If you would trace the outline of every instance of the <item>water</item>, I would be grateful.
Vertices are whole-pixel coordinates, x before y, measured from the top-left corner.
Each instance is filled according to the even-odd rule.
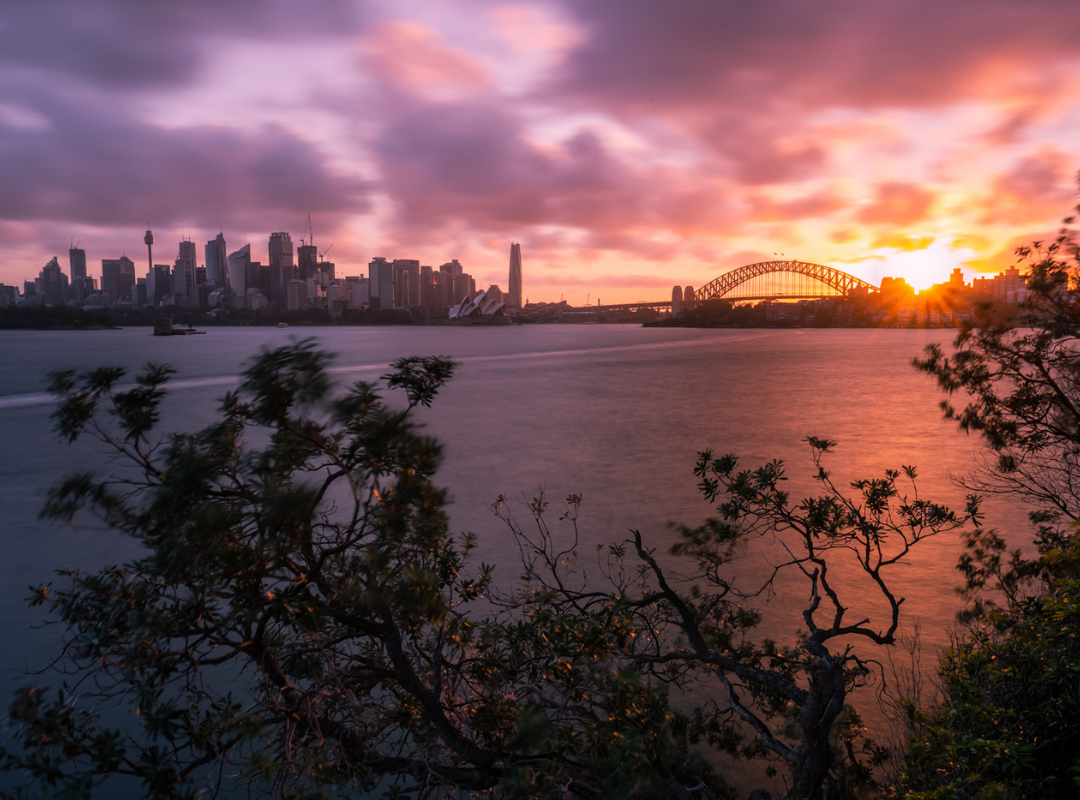
[[[118,365],[134,370],[149,361],[172,364],[179,370],[163,414],[167,429],[194,429],[213,420],[217,399],[235,383],[245,361],[259,351],[307,334],[338,355],[334,370],[340,381],[375,380],[393,358],[408,355],[449,355],[460,363],[458,374],[420,418],[445,445],[445,462],[438,479],[451,491],[451,527],[474,532],[480,541],[474,559],[494,564],[505,581],[516,576],[517,548],[488,506],[499,495],[527,499],[542,490],[556,503],[571,492],[584,496],[579,523],[586,543],[621,541],[635,528],[664,553],[670,541],[669,521],[700,523],[711,511],[697,493],[691,470],[699,449],[738,453],[747,466],[778,458],[787,461],[793,494],[811,490],[809,451],[799,440],[809,434],[840,442],[830,465],[840,481],[877,475],[887,468],[914,463],[920,470],[920,494],[961,507],[964,496],[948,476],[967,472],[980,445],[940,418],[938,389],[909,365],[928,343],[950,341],[951,332],[927,330],[690,330],[608,326],[529,326],[496,328],[418,327],[414,328],[214,329],[207,336],[152,338],[148,329],[90,332],[0,332],[0,532],[6,556],[0,564],[0,634],[7,645],[0,659],[0,693],[28,680],[25,669],[42,667],[56,651],[58,633],[24,605],[28,585],[50,581],[54,568],[121,562],[134,554],[134,545],[97,526],[62,527],[36,519],[48,486],[68,471],[109,468],[94,444],[58,444],[48,419],[52,402],[42,393],[47,370]],[[922,620],[924,648],[934,651],[943,645],[958,602],[953,591],[959,542],[955,536],[935,539],[913,555],[896,580],[909,619]],[[1017,545],[1026,540],[1025,509],[999,501],[988,505],[989,520]],[[777,617],[764,630],[782,635],[792,624],[785,607],[801,597],[782,593],[769,609]],[[740,567],[753,577],[776,554],[753,549]]]

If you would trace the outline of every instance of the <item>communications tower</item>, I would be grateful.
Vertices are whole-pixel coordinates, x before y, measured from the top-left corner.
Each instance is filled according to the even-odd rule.
[[[144,241],[147,246],[148,252],[149,272],[153,272],[152,247],[155,239],[148,225],[144,238]]]

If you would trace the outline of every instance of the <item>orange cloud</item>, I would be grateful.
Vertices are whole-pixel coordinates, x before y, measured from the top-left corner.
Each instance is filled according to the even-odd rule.
[[[934,237],[930,236],[912,237],[897,233],[887,233],[880,236],[872,242],[872,246],[877,247],[890,248],[905,251],[912,251],[925,249],[931,245],[934,241]]]
[[[891,181],[878,184],[875,198],[873,202],[860,210],[858,220],[866,224],[883,225],[910,225],[927,217],[934,200],[934,194],[911,183]]]

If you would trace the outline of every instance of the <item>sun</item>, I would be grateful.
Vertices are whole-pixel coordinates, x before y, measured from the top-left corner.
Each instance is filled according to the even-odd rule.
[[[879,268],[882,276],[897,277],[903,278],[918,291],[924,290],[935,284],[946,282],[954,268],[959,267],[976,255],[975,251],[968,249],[955,249],[942,240],[936,240],[927,246],[919,249],[903,250],[892,248],[883,248],[876,251],[875,256],[881,260]]]

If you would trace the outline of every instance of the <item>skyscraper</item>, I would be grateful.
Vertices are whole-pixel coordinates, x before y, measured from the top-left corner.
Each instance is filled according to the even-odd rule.
[[[223,233],[219,232],[216,238],[207,242],[204,248],[206,275],[206,283],[210,286],[216,288],[230,286],[227,258],[226,242]]]
[[[407,273],[407,284],[395,278],[395,286],[407,288],[407,295],[396,294],[398,306],[414,306],[420,304],[420,264],[418,260],[404,259],[395,259],[393,263],[395,274],[402,273]]]
[[[520,244],[511,242],[509,276],[509,290],[507,294],[507,305],[514,308],[523,308],[522,265]]]
[[[42,304],[54,306],[64,306],[68,288],[68,280],[58,263],[58,257],[53,257],[42,270],[38,282],[38,293]]]
[[[299,279],[305,281],[315,276],[315,273],[319,271],[319,266],[317,258],[317,248],[312,244],[302,244],[297,250]]]
[[[288,232],[272,232],[268,241],[269,264],[269,301],[284,307],[286,303],[285,288],[288,281],[296,278],[293,243]]]
[[[250,244],[246,244],[238,250],[228,256],[227,261],[228,276],[232,289],[236,295],[244,296],[248,288],[253,288],[255,283],[254,276],[250,275],[251,258],[250,253]]]
[[[102,283],[101,290],[106,295],[106,299],[109,304],[115,304],[129,296],[136,281],[134,262],[122,255],[119,259],[102,259]]]
[[[195,272],[197,264],[195,243],[189,240],[184,240],[180,242],[178,257],[175,262],[172,277],[172,293],[177,295],[177,299],[186,298],[189,304],[197,304],[198,295],[196,287],[196,279]]]
[[[69,249],[69,258],[70,276],[72,283],[77,279],[85,279],[87,275],[86,270],[86,254],[84,249],[73,247]]]

